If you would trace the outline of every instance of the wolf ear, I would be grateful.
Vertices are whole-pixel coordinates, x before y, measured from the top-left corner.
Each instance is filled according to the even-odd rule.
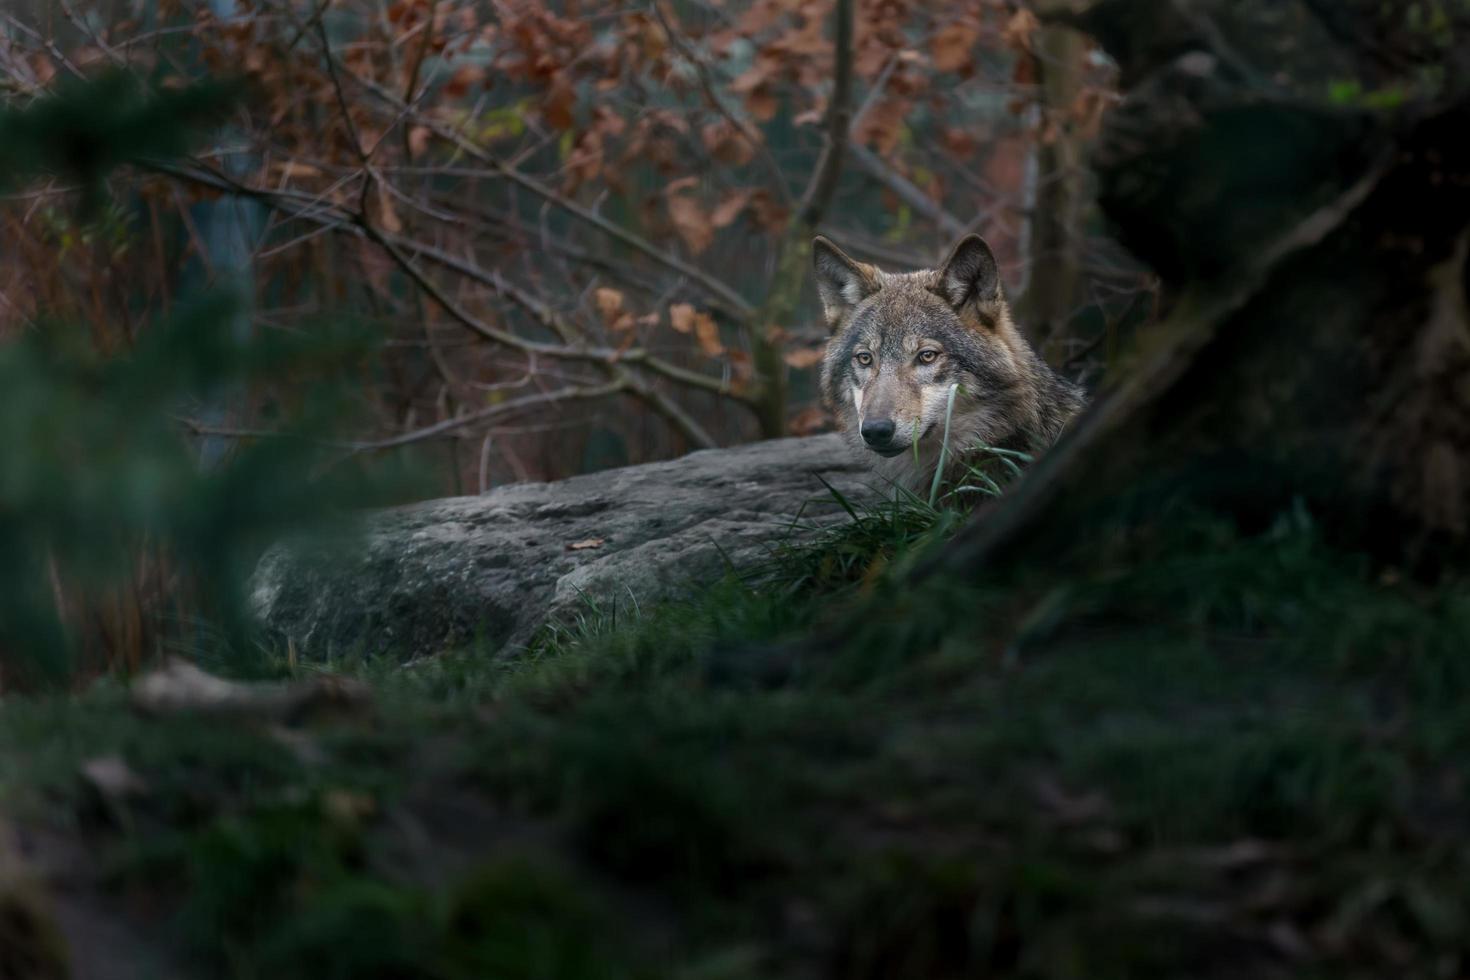
[[[1001,285],[997,263],[990,248],[983,238],[973,234],[964,238],[955,246],[942,267],[934,290],[957,310],[974,301],[982,308],[1000,299]]]
[[[855,261],[825,237],[817,236],[812,242],[812,259],[818,288],[829,327],[835,329],[855,306],[879,289],[878,273],[874,267]]]

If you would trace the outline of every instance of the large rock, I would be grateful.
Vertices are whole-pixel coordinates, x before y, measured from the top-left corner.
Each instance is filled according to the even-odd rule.
[[[858,499],[872,495],[873,476],[835,434],[813,438],[776,440],[736,448],[697,452],[677,460],[623,468],[554,482],[508,485],[479,496],[444,499],[384,511],[370,516],[364,543],[347,555],[277,545],[263,558],[252,583],[254,610],[271,633],[309,656],[391,652],[405,659],[472,642],[494,649],[523,644],[548,619],[591,608],[628,610],[688,594],[721,578],[730,563],[748,569],[784,539],[800,539],[845,516],[821,480]]]

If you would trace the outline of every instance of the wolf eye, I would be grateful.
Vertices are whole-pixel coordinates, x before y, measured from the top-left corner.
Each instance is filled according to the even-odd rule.
[[[871,353],[867,352],[859,352],[853,356],[859,365],[866,367],[871,365],[873,361],[873,357]]]
[[[917,356],[918,363],[926,365],[934,363],[939,357],[939,351],[932,349],[924,349],[919,352]]]

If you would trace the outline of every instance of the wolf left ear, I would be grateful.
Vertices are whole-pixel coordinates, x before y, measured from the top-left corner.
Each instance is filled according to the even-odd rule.
[[[958,310],[973,301],[983,307],[1000,299],[1001,285],[997,263],[990,248],[983,238],[972,234],[961,240],[954,248],[942,267],[934,291]]]
[[[836,329],[850,311],[863,300],[877,291],[880,285],[876,269],[853,259],[825,237],[816,236],[812,244],[812,260],[816,281],[829,328]]]

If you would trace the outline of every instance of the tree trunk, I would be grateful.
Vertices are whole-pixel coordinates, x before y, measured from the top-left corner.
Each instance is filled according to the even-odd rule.
[[[1085,180],[1081,145],[1067,117],[1081,90],[1086,44],[1085,36],[1070,27],[1049,24],[1036,33],[1035,56],[1045,120],[1044,138],[1036,148],[1036,189],[1030,222],[1028,287],[1021,303],[1021,320],[1044,355],[1052,355],[1051,347],[1062,333],[1076,308],[1081,289],[1078,245],[1085,192]]]
[[[1415,17],[1398,5],[1370,1],[1101,0],[1067,12],[1068,19],[1097,35],[1119,60],[1128,99],[1107,121],[1097,159],[1101,205],[1123,243],[1162,274],[1172,312],[1136,354],[1135,362],[997,509],[970,528],[940,562],[950,569],[973,569],[1015,550],[1051,547],[1110,520],[1136,524],[1181,499],[1229,513],[1248,526],[1301,501],[1338,541],[1374,551],[1383,561],[1430,570],[1462,559],[1470,519],[1470,183],[1469,14]]]

